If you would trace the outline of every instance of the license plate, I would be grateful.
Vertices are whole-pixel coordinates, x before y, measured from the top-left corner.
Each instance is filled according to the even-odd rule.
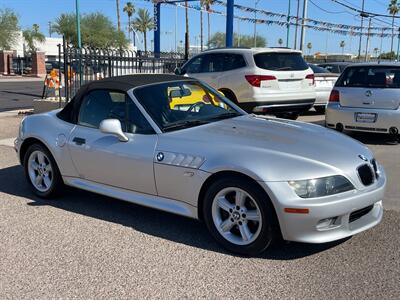
[[[330,81],[317,81],[316,84],[318,87],[332,87],[332,82]]]
[[[377,114],[373,113],[355,113],[355,116],[356,122],[363,123],[373,123],[375,122],[377,118]]]

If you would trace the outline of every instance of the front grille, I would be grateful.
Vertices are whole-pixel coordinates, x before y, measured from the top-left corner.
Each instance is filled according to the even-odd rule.
[[[371,162],[372,165],[374,170],[375,176],[377,179],[379,176],[378,171],[377,164],[375,159],[372,159]]]
[[[350,214],[349,221],[350,223],[355,221],[359,219],[370,212],[373,209],[374,205],[370,205],[370,206],[363,208],[359,210],[355,211]]]
[[[374,173],[372,169],[369,165],[365,164],[364,164],[357,169],[361,182],[366,186],[371,185],[374,181]]]

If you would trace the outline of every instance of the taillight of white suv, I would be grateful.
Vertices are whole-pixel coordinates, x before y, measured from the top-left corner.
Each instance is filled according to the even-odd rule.
[[[276,80],[277,79],[275,76],[267,75],[245,75],[246,80],[253,86],[255,87],[259,87],[261,86],[261,82],[264,81]]]

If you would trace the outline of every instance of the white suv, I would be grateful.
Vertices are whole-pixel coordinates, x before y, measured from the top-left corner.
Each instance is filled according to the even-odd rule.
[[[228,98],[236,103],[242,108],[248,112],[271,114],[296,118],[300,112],[309,110],[314,104],[316,97],[314,82],[314,74],[303,58],[300,51],[283,48],[225,48],[206,51],[192,58],[181,68],[176,69],[175,73],[179,75],[186,75],[203,81],[220,91]]]

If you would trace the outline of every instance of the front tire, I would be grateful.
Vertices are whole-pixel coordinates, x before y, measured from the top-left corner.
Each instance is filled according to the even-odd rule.
[[[51,198],[57,196],[63,186],[63,181],[56,163],[50,152],[43,145],[36,143],[38,144],[32,144],[27,150],[24,157],[24,169],[26,178],[35,194],[42,198]]]
[[[228,177],[214,182],[209,188],[205,195],[205,199],[203,209],[203,214],[206,225],[213,237],[223,246],[229,251],[244,255],[257,255],[267,249],[276,238],[278,229],[276,216],[272,204],[263,190],[256,184],[242,178]]]

